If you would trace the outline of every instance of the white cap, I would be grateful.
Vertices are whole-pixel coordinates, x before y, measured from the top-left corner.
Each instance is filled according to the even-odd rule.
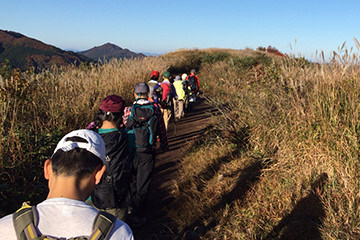
[[[85,149],[93,154],[98,157],[105,163],[105,159],[106,155],[105,150],[105,144],[101,136],[97,133],[91,130],[83,129],[79,130],[76,130],[69,133],[64,136],[57,145],[56,149],[55,149],[53,154],[54,154],[60,149],[64,151],[65,152],[72,150],[76,148],[80,148]],[[88,142],[78,142],[69,140],[67,139],[72,137],[79,137],[87,141]]]
[[[186,72],[185,74],[184,72],[181,77],[183,81],[185,81],[187,76]]]

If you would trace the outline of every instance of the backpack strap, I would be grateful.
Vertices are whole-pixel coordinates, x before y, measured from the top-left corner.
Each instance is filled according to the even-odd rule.
[[[23,206],[13,214],[13,222],[16,234],[18,240],[28,240],[37,238],[39,236],[36,227],[38,223],[38,217],[35,205],[31,207],[31,206],[26,203],[23,203]]]
[[[107,240],[114,226],[117,219],[116,217],[109,213],[100,210],[95,218],[93,225],[93,232],[88,239],[93,240]]]

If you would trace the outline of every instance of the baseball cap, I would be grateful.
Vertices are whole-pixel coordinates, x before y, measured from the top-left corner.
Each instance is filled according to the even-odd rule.
[[[159,76],[159,71],[154,70],[153,72],[152,70],[151,77],[152,79],[153,77],[157,79]]]
[[[163,75],[165,78],[169,78],[171,74],[169,73],[171,72],[164,72]]]
[[[141,82],[142,83],[138,83],[135,87],[135,91],[133,91],[137,94],[148,93],[149,91],[149,87],[147,83]]]
[[[107,112],[114,112],[112,113],[122,112],[124,111],[125,103],[125,102],[120,96],[116,95],[109,95],[101,102],[100,109]]]
[[[93,154],[102,160],[102,161],[105,165],[105,159],[106,155],[105,150],[105,144],[101,136],[97,133],[91,130],[83,129],[79,129],[81,130],[76,130],[69,133],[64,136],[57,145],[57,146],[54,151],[53,155],[59,150],[61,149],[62,151],[67,152],[72,150],[76,148],[79,148],[84,149]],[[73,137],[77,137],[84,141],[75,141]],[[71,140],[68,138],[72,138]]]

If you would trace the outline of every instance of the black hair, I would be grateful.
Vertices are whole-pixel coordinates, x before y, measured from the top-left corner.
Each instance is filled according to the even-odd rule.
[[[53,155],[51,159],[53,172],[57,175],[74,176],[80,179],[87,176],[91,174],[98,168],[102,167],[103,163],[101,159],[92,153],[85,149],[79,148],[74,149],[66,152],[60,149]],[[80,137],[70,137],[66,139],[66,141],[81,142],[86,142],[88,141]]]
[[[153,75],[151,76],[151,80],[158,80],[159,78],[159,76]]]
[[[148,99],[149,95],[149,93],[135,93],[139,98],[140,100],[140,98],[144,99]]]
[[[100,128],[105,120],[114,122],[119,129],[123,122],[122,115],[123,117],[123,112],[116,113],[103,111],[104,110],[99,109],[95,119],[95,123],[98,128]]]

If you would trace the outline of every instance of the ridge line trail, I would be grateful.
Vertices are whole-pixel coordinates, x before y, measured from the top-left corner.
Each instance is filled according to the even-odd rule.
[[[157,154],[155,164],[150,190],[149,203],[147,216],[148,222],[147,224],[141,227],[132,229],[136,239],[171,239],[175,237],[172,234],[166,214],[166,207],[175,199],[172,193],[176,189],[176,185],[182,160],[185,154],[185,147],[192,141],[199,138],[208,128],[212,122],[212,114],[218,111],[211,106],[202,98],[198,98],[192,110],[186,113],[184,118],[175,125],[172,119],[169,124],[168,133],[169,151],[161,154]]]

